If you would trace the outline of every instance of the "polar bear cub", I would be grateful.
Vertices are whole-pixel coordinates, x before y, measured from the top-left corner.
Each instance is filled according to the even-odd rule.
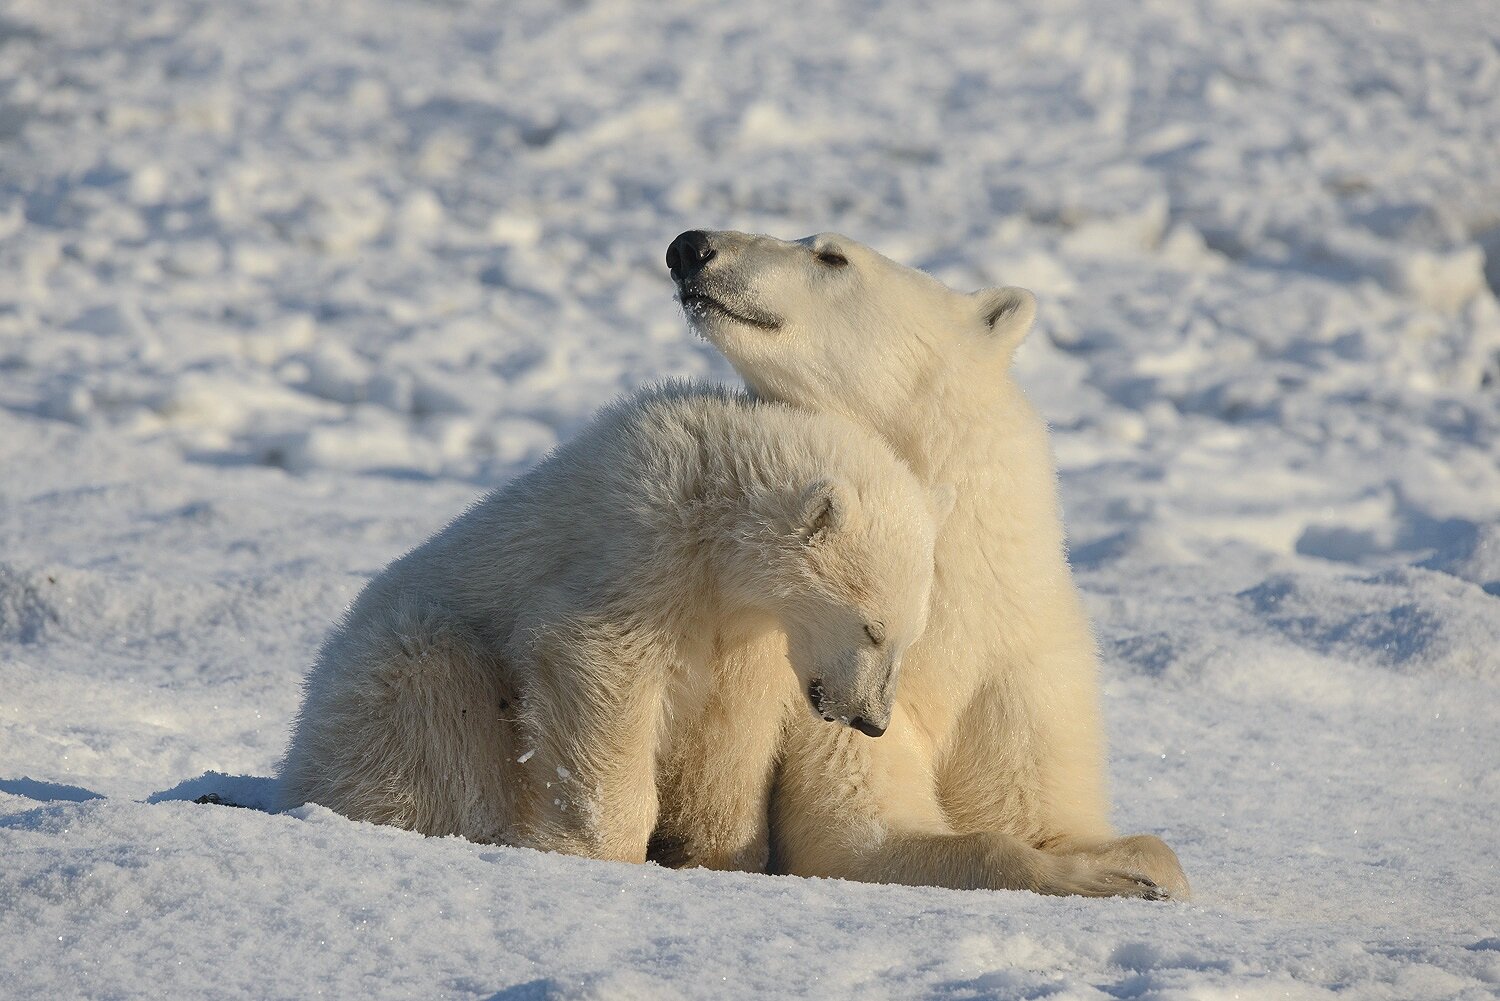
[[[932,579],[935,521],[945,513],[942,492],[926,490],[883,443],[842,418],[814,415],[724,390],[670,384],[613,404],[586,430],[520,479],[490,494],[370,582],[323,648],[309,678],[282,771],[282,805],[316,802],[355,819],[606,859],[642,862],[658,815],[658,766],[692,746],[693,768],[729,789],[718,796],[745,814],[723,866],[763,866],[773,757],[787,709],[877,737],[889,723],[901,658],[924,630]],[[693,736],[711,703],[720,733]],[[781,648],[779,657],[736,657],[736,649]]]

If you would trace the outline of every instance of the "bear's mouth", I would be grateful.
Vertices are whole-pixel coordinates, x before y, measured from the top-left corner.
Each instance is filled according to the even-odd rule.
[[[811,681],[808,687],[807,694],[815,713],[826,722],[836,722],[854,729],[872,738],[878,738],[886,732],[887,727],[875,723],[860,716],[849,717],[845,716],[836,716],[826,704],[826,698],[822,678]]]
[[[690,321],[697,321],[711,314],[716,314],[738,323],[768,331],[780,330],[781,324],[780,320],[766,314],[731,307],[722,301],[700,291],[690,291],[683,289],[678,299]]]
[[[824,710],[825,696],[822,679],[815,679],[808,685],[808,696],[815,713],[827,722],[833,722],[834,718],[832,714]]]

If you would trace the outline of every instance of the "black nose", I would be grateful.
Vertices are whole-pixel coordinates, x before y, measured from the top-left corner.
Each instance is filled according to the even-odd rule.
[[[684,280],[698,273],[702,268],[715,254],[708,234],[702,231],[687,231],[677,236],[668,247],[666,254],[666,262],[673,278],[677,280]]]
[[[855,729],[873,738],[877,738],[881,736],[886,732],[886,728],[877,726],[861,717],[856,717],[851,720],[849,725]]]

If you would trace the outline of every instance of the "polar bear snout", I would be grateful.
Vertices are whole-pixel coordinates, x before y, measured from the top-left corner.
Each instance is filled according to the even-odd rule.
[[[828,698],[825,692],[822,679],[816,679],[809,684],[807,693],[814,712],[826,722],[839,722],[873,738],[878,738],[885,733],[889,723],[889,712],[885,713],[885,723],[879,723],[862,715],[851,715],[841,714],[836,703]]]
[[[666,263],[673,279],[683,281],[694,277],[715,254],[709,234],[703,231],[694,230],[681,233],[670,244],[666,253]]]
[[[771,332],[780,331],[784,322],[783,316],[767,308],[746,280],[745,251],[749,238],[739,233],[692,230],[678,235],[667,248],[666,262],[678,291],[678,298],[694,331],[715,343],[720,343],[716,336],[741,327]]]

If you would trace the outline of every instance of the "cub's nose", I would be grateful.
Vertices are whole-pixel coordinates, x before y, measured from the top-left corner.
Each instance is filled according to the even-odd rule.
[[[666,263],[674,279],[681,281],[695,276],[715,254],[708,234],[702,231],[687,231],[677,236],[668,247],[666,254]]]
[[[864,734],[873,738],[877,738],[881,736],[886,732],[886,728],[862,717],[855,717],[850,722],[850,726]]]

